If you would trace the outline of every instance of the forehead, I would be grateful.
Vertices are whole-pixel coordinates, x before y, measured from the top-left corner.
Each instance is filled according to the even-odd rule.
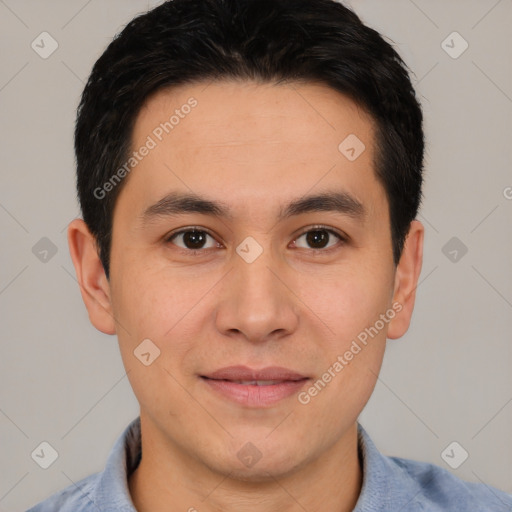
[[[159,91],[148,99],[138,114],[132,136],[132,150],[136,151],[151,140],[152,149],[131,171],[121,195],[129,195],[141,209],[174,189],[228,200],[243,213],[249,214],[253,205],[269,201],[281,191],[291,196],[301,196],[318,188],[325,189],[342,187],[362,202],[380,199],[384,192],[374,175],[374,132],[372,119],[350,99],[325,85],[292,83],[278,84],[231,81],[189,84]]]
[[[171,121],[172,129],[161,135],[187,142],[186,150],[208,151],[209,154],[229,151],[236,152],[240,145],[248,146],[274,145],[285,142],[290,149],[288,153],[299,157],[303,154],[326,151],[336,159],[339,155],[338,145],[348,129],[370,146],[373,138],[373,119],[349,98],[325,85],[308,83],[304,84],[294,83],[280,84],[243,81],[221,81],[208,83],[188,84],[158,91],[147,100],[138,114],[133,135],[134,141],[143,139],[147,134],[159,130],[158,124]],[[298,147],[304,148],[298,155],[294,150]],[[180,146],[174,148],[175,154],[180,154]],[[192,101],[197,104],[192,109],[188,106]],[[317,146],[321,137],[323,143],[321,148]]]

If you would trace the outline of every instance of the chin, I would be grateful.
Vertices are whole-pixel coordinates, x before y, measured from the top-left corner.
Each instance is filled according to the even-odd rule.
[[[255,465],[257,466],[251,468],[241,469],[239,465],[227,472],[228,478],[242,482],[250,482],[255,484],[273,482],[284,478],[294,473],[298,469],[298,465],[292,466],[285,466],[277,467],[271,463],[264,466]]]
[[[297,471],[308,462],[305,460],[297,460],[297,450],[290,449],[289,453],[278,452],[276,448],[267,448],[260,451],[253,445],[248,443],[237,449],[235,458],[226,456],[223,464],[219,465],[219,458],[215,457],[212,461],[212,465],[205,463],[214,471],[229,477],[231,479],[246,482],[262,483],[274,481],[291,475]]]

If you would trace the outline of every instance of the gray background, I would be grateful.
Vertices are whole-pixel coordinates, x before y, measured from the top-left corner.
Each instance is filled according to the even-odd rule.
[[[512,139],[512,2],[508,0],[353,0],[352,6],[365,22],[390,38],[415,74],[413,78],[425,112],[427,145],[425,199],[420,217],[426,228],[426,245],[415,313],[409,332],[400,340],[390,340],[384,364],[375,392],[360,419],[380,449],[387,454],[433,462],[470,481],[481,481],[512,493],[512,343],[512,236]],[[127,380],[114,336],[105,335],[92,328],[81,298],[66,241],[66,226],[78,213],[74,185],[73,125],[78,98],[93,64],[111,39],[134,15],[160,3],[134,0],[65,0],[58,1],[0,0],[0,39],[3,63],[0,70],[1,150],[0,227],[2,235],[0,273],[1,348],[0,367],[0,511],[22,511],[57,490],[101,469],[114,442],[139,409]],[[44,440],[58,451],[58,459],[45,471],[32,460],[31,453]],[[43,30],[49,32],[59,45],[54,54],[43,60],[30,46]],[[455,440],[470,454],[458,469],[449,468],[440,453]],[[470,45],[457,59],[448,55],[461,49],[461,39],[443,41],[456,30]],[[48,238],[58,252],[43,255],[48,246]]]

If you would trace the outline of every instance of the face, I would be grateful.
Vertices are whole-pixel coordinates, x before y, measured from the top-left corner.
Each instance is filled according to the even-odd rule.
[[[407,330],[419,267],[419,245],[405,250],[403,267],[394,268],[387,197],[374,172],[374,130],[372,120],[350,100],[326,86],[307,84],[280,85],[237,82],[185,85],[150,97],[137,118],[132,141],[141,158],[127,176],[114,210],[110,280],[97,279],[105,293],[104,308],[89,308],[91,319],[101,331],[117,334],[124,364],[140,407],[144,426],[159,443],[194,465],[241,478],[262,479],[295,471],[341,444],[372,393],[382,361],[387,337],[397,337]],[[171,128],[164,124],[175,113]]]

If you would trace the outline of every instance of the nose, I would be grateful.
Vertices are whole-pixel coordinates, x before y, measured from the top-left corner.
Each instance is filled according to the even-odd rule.
[[[290,269],[273,257],[270,249],[265,249],[259,257],[250,263],[235,253],[233,257],[233,268],[222,282],[222,286],[219,291],[220,297],[216,313],[216,327],[223,335],[246,340],[255,343],[260,343],[265,341],[279,339],[293,333],[297,328],[299,321],[299,312],[297,295],[293,291],[293,283],[290,287]]]

